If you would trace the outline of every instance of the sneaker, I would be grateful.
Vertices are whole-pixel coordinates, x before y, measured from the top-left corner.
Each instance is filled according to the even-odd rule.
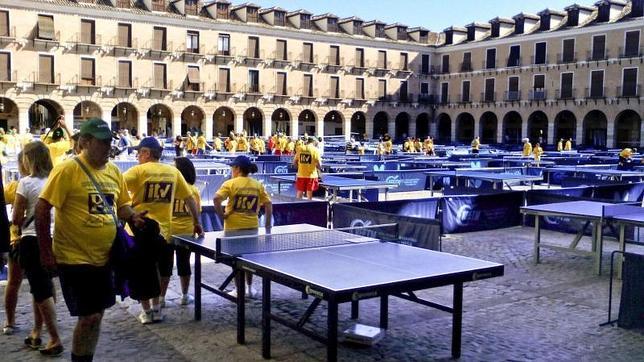
[[[13,335],[15,331],[16,329],[17,331],[17,327],[11,325],[7,325],[3,327],[2,332],[3,335]]]
[[[56,357],[60,356],[64,352],[64,348],[62,344],[47,348],[43,347],[44,348],[39,349],[40,353],[43,355],[51,357]]]
[[[31,336],[27,336],[24,340],[24,344],[28,347],[32,349],[37,350],[41,348],[42,342],[41,338],[37,337],[35,338]]]
[[[143,311],[139,314],[138,319],[142,324],[149,324],[153,323],[153,311],[151,310],[149,311]]]
[[[193,296],[192,296],[189,294],[184,294],[181,296],[180,305],[184,305],[184,306],[192,303],[194,300]]]
[[[157,309],[153,309],[152,312],[152,321],[156,323],[161,322],[164,320],[164,316],[161,308]]]

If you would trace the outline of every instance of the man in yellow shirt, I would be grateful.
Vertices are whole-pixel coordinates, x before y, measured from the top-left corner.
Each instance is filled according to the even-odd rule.
[[[563,147],[564,142],[563,138],[559,140],[557,144],[557,151],[562,153],[564,145]]]
[[[572,149],[572,138],[570,138],[565,142],[564,151],[571,151]]]
[[[150,281],[150,288],[141,293],[141,303],[143,310],[137,319],[143,324],[163,321],[163,316],[159,296],[165,294],[172,271],[171,260],[167,260],[173,256],[173,250],[169,244],[172,234],[172,215],[174,199],[184,200],[193,218],[195,234],[202,234],[201,217],[196,203],[192,195],[192,190],[178,169],[167,164],[159,162],[163,149],[154,137],[147,137],[142,140],[137,148],[137,156],[139,164],[126,171],[123,176],[132,197],[132,204],[135,210],[142,212],[146,211],[148,217],[156,221],[159,225],[161,237],[166,241],[165,248],[160,254],[158,260],[152,260],[151,265],[141,266],[141,274],[146,276],[149,272],[148,267],[157,269],[157,262],[159,279],[153,277]],[[155,281],[160,284],[160,290],[155,285]],[[152,275],[156,275],[156,269]],[[149,306],[152,300],[152,308]]]
[[[196,140],[197,154],[198,155],[204,155],[206,150],[206,148],[210,149],[214,148],[209,145],[208,144],[204,135],[202,131],[198,136]]]
[[[539,143],[536,143],[534,147],[533,151],[535,162],[537,167],[539,167],[541,157],[544,151],[543,150]]]
[[[474,154],[479,154],[480,142],[479,137],[475,137],[471,144],[471,153]]]
[[[312,201],[313,192],[317,190],[319,186],[319,178],[321,175],[321,162],[319,153],[317,149],[314,145],[315,141],[313,138],[309,138],[306,145],[296,154],[293,160],[293,165],[297,167],[296,188],[296,198],[302,198],[304,193],[306,193],[308,199]]]
[[[186,146],[186,151],[187,153],[196,154],[197,152],[197,141],[196,137],[192,135],[190,131],[189,130],[186,134],[185,142]]]
[[[218,133],[213,142],[215,152],[221,152],[222,150],[222,145],[223,143],[221,139],[221,133]]]
[[[530,142],[529,138],[525,138],[523,141],[524,145],[523,144],[523,149],[522,156],[525,157],[529,157],[532,153],[532,146],[530,143]]]
[[[120,219],[139,226],[143,224],[142,213],[136,213],[130,205],[131,201],[123,176],[115,165],[108,162],[112,138],[112,133],[107,123],[99,119],[90,119],[81,126],[79,140],[83,148],[79,159],[98,183],[105,197],[104,199],[76,160],[67,160],[54,168],[41,192],[35,213],[35,224],[40,246],[40,257],[43,267],[51,271],[56,264],[64,298],[71,315],[78,317],[72,342],[72,360],[91,361],[97,344],[104,310],[116,304],[111,269],[108,263],[109,255],[116,233],[112,212],[116,212]],[[52,207],[56,209],[53,242],[50,232]]]
[[[393,143],[391,137],[387,134],[385,134],[383,139],[384,141],[384,148],[385,154],[391,154],[393,150]]]
[[[426,154],[430,156],[436,155],[435,154],[434,150],[434,146],[433,139],[429,136],[427,136],[426,140],[424,142],[424,149]]]

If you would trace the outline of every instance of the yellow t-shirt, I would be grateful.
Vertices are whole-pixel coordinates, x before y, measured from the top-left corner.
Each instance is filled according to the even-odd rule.
[[[236,177],[224,182],[216,194],[223,199],[228,199],[225,211],[228,216],[224,221],[224,230],[235,230],[259,228],[259,223],[258,216],[261,206],[271,201],[263,185],[258,181],[249,177]]]
[[[525,142],[523,147],[523,151],[522,155],[525,157],[530,156],[530,155],[532,152],[532,146],[529,142]]]
[[[564,149],[566,151],[571,151],[572,149],[572,142],[568,140],[569,141],[566,141]]]
[[[245,137],[240,137],[237,144],[237,150],[243,152],[248,151],[248,142]]]
[[[17,188],[19,182],[14,180],[14,181],[9,182],[8,184],[4,186],[4,196],[5,202],[8,206],[9,205],[14,203],[16,194]]]
[[[536,160],[540,160],[540,156],[541,157],[543,153],[543,149],[539,146],[538,147],[534,147],[533,153]]]
[[[473,140],[471,144],[471,148],[475,150],[478,150],[480,146],[480,144],[479,140],[475,139],[476,140]]]
[[[39,197],[50,203],[55,209],[55,219],[53,241],[53,252],[58,264],[87,264],[101,267],[107,263],[110,249],[113,243],[116,231],[112,215],[104,206],[102,199],[91,181],[75,160],[69,159],[54,167]],[[132,204],[125,181],[117,166],[110,162],[101,170],[93,169],[87,162],[83,161],[94,178],[99,184],[108,201],[115,206],[114,212],[124,206]]]
[[[392,152],[393,144],[391,140],[389,140],[384,142],[385,152],[390,153]]]
[[[147,216],[159,223],[161,234],[168,242],[172,234],[172,219],[173,203],[175,199],[183,200],[191,196],[192,192],[188,184],[178,169],[169,165],[158,162],[149,162],[132,167],[123,174],[132,198],[132,205],[136,211],[148,211]]]
[[[286,137],[282,137],[278,139],[279,147],[279,149],[282,153],[286,151],[286,148],[288,143],[288,139]]]
[[[222,149],[222,140],[218,137],[214,139],[214,147],[216,151],[221,151]]]
[[[58,142],[54,142],[47,144],[48,148],[49,148],[50,154],[52,161],[53,166],[57,165],[66,159],[66,152],[71,149],[71,143],[67,140],[59,140]]]
[[[179,235],[192,234],[194,230],[194,226],[193,219],[185,202],[183,199],[174,199],[172,218],[172,233]],[[199,209],[201,212],[200,201],[200,193],[196,186],[192,185],[189,185],[193,197],[197,203]]]
[[[228,151],[232,153],[235,153],[237,149],[237,142],[234,140],[230,140],[229,143],[229,147]]]
[[[206,139],[204,136],[200,136],[197,138],[197,142],[196,145],[197,149],[205,150],[206,148]]]
[[[264,141],[263,140],[258,138],[257,140],[258,148],[258,149],[260,153],[265,153],[266,150],[266,146]]]
[[[306,145],[296,154],[294,159],[297,161],[298,170],[297,173],[297,177],[306,178],[317,178],[318,176],[317,166],[320,162],[320,158],[319,151],[315,147],[310,145]]]
[[[557,151],[562,151],[563,149],[563,142],[561,141],[560,140],[557,144]]]

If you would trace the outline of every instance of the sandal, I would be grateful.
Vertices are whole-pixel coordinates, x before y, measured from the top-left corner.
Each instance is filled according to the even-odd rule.
[[[3,327],[2,331],[3,335],[12,335],[17,328],[16,326],[11,325],[7,325]]]
[[[41,347],[42,343],[42,341],[40,337],[37,337],[35,338],[31,336],[27,336],[24,340],[24,344],[30,348],[36,350],[37,350]]]
[[[62,344],[54,346],[53,347],[45,348],[44,347],[40,349],[39,350],[41,354],[50,357],[57,357],[63,354],[64,348]]]

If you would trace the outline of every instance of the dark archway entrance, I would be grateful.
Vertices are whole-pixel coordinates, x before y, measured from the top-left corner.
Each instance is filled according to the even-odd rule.
[[[548,135],[548,120],[547,116],[544,112],[540,111],[534,111],[528,118],[528,136],[531,142],[537,142],[543,145],[543,144],[547,143]]]
[[[428,114],[426,113],[422,113],[416,117],[416,137],[422,139],[426,138],[429,134],[430,130],[429,129],[430,119]]]
[[[409,136],[409,123],[410,117],[408,113],[402,112],[397,115],[395,121],[395,140],[401,140]]]
[[[468,144],[472,141],[474,137],[475,121],[472,115],[468,113],[461,113],[456,120],[456,142]]]
[[[111,130],[126,129],[130,130],[136,129],[138,120],[138,111],[134,105],[130,103],[125,102],[121,102],[114,106],[111,112]]]
[[[252,107],[247,109],[244,113],[243,118],[244,119],[243,130],[245,130],[247,135],[252,135],[256,134],[259,135],[263,135],[263,117],[262,113],[257,107]]]
[[[615,147],[620,148],[630,147],[633,148],[639,148],[641,143],[640,134],[641,136],[641,118],[639,114],[632,110],[626,110],[617,115],[615,122]]]
[[[191,105],[184,109],[181,115],[181,133],[184,134],[189,130],[193,135],[199,133],[199,134],[204,133],[204,123],[205,115],[202,109],[196,106]]]
[[[316,135],[316,118],[315,113],[310,110],[303,110],[298,117],[298,129],[300,134],[306,133],[309,135]]]
[[[40,99],[32,104],[29,109],[29,126],[32,131],[37,130],[41,130],[55,126],[56,119],[60,116],[64,114],[64,110],[57,102],[47,99]]]
[[[607,119],[604,113],[598,110],[592,110],[584,117],[583,124],[583,143],[587,146],[595,148],[605,148],[607,144]]]
[[[291,119],[290,114],[286,110],[282,108],[278,108],[273,112],[271,117],[272,127],[272,132],[280,132],[286,135],[290,136],[291,132]]]
[[[226,138],[234,129],[234,123],[235,115],[232,109],[225,107],[219,107],[213,114],[213,135],[215,136],[220,135]]]
[[[173,115],[171,109],[167,106],[163,104],[155,104],[148,109],[147,114],[147,126],[149,135],[156,134],[162,137],[166,137],[172,135],[172,132],[180,132],[180,130],[172,130],[172,123]]]
[[[555,138],[554,136],[555,143],[562,139],[566,140],[571,139],[574,141],[576,136],[576,117],[572,112],[568,111],[560,111],[555,118]]]
[[[343,120],[342,116],[339,112],[335,111],[330,111],[325,115],[324,120],[324,136],[340,135],[344,134],[343,133]]]
[[[451,119],[448,115],[443,113],[438,116],[438,125],[437,134],[438,142],[444,144],[451,142],[452,123]]]
[[[497,143],[498,118],[494,113],[490,112],[486,112],[481,116],[480,123],[480,141],[483,143],[490,144]]]
[[[522,119],[519,113],[515,111],[511,111],[504,116],[503,123],[503,143],[508,144],[517,144],[521,143],[521,139]]]
[[[373,138],[379,138],[383,136],[388,133],[388,114],[382,111],[377,113],[374,117],[374,121]]]

